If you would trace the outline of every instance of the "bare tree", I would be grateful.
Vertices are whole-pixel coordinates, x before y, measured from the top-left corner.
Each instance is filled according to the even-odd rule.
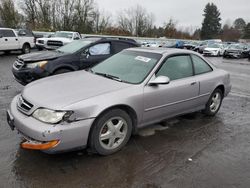
[[[151,14],[147,13],[146,9],[142,7],[139,5],[138,5],[134,8],[127,9],[119,13],[118,16],[118,26],[121,30],[126,31],[127,31],[133,35],[138,36],[145,36],[147,33],[147,31],[153,28],[153,14]]]
[[[94,15],[93,20],[93,30],[95,33],[99,33],[101,34],[106,31],[106,29],[110,27],[111,25],[111,23],[110,18],[111,18],[109,14],[105,14],[104,10],[102,13],[98,10],[100,9],[96,9],[94,12],[93,17]]]

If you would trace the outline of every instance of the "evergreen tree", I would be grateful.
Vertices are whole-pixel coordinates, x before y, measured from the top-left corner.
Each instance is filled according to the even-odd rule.
[[[22,16],[19,14],[14,5],[14,4],[13,0],[2,0],[0,3],[0,19],[2,23],[3,26],[6,27],[15,28],[19,27],[21,19]]]
[[[250,23],[248,23],[245,28],[244,30],[244,34],[243,38],[246,39],[250,39]]]
[[[201,33],[201,39],[210,39],[217,38],[219,34],[221,29],[221,25],[220,20],[221,22],[220,13],[216,5],[212,3],[208,3],[205,8],[204,11],[204,15],[203,13],[204,19],[202,24]]]

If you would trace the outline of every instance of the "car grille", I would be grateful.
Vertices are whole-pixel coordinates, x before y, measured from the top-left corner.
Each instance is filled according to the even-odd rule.
[[[63,46],[63,42],[61,41],[55,41],[49,40],[47,43],[48,46]]]
[[[21,59],[16,59],[16,60],[13,65],[13,69],[14,68],[18,70],[21,69],[24,65],[24,61]]]
[[[18,99],[17,104],[18,108],[23,112],[29,112],[33,107],[33,105],[26,100],[20,95]]]

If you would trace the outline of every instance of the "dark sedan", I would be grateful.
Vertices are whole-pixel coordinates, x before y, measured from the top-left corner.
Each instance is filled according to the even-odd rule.
[[[14,76],[17,81],[23,85],[25,85],[35,80],[45,77],[62,73],[84,69],[91,67],[102,61],[123,50],[124,49],[132,47],[137,47],[140,45],[130,40],[121,39],[101,38],[88,38],[84,39],[75,41],[53,51],[45,51],[28,54],[17,57],[17,58],[13,65],[12,71]]]
[[[246,58],[248,55],[250,51],[250,49],[247,45],[239,44],[231,44],[225,51],[223,55],[224,58]]]

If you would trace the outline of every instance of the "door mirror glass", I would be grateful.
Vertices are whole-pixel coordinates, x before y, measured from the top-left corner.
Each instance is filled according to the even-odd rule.
[[[171,81],[170,80],[167,76],[159,76],[149,82],[149,85],[153,86],[152,85],[167,84]]]
[[[81,57],[84,58],[88,59],[90,55],[89,50],[90,49],[86,49],[82,52]]]

